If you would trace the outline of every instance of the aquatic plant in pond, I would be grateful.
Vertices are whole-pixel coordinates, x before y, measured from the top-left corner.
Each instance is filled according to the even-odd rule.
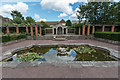
[[[73,48],[73,50],[74,50],[80,54],[86,54],[84,53],[88,54],[91,54],[92,52],[96,52],[96,50],[87,46],[81,46],[77,48]]]
[[[16,54],[11,57],[13,58],[13,62],[21,62],[32,61],[30,62],[35,61],[45,61],[45,58],[43,54],[42,55],[35,53],[26,53],[18,55]]]

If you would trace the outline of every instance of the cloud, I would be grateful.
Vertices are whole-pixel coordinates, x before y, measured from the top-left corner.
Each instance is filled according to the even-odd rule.
[[[76,13],[74,13],[68,18],[71,19],[77,18],[77,17]]]
[[[59,17],[64,17],[69,16],[65,13],[62,13],[57,17],[61,18]]]
[[[74,19],[77,18],[77,15],[75,14],[79,13],[77,11],[81,10],[78,8],[76,8],[72,15],[68,18],[70,19]]]
[[[7,4],[0,7],[0,15],[5,16],[10,16],[11,11],[16,10],[17,10],[23,14],[25,14],[29,8],[27,4],[22,2],[16,2],[18,3],[13,5]]]
[[[48,21],[45,19],[40,19],[40,21]]]
[[[13,17],[11,16],[7,18],[14,20],[13,19]]]
[[[40,3],[43,8],[46,8],[51,9],[56,11],[60,11],[64,13],[71,14],[73,13],[72,5],[71,7],[70,4],[73,4],[77,2],[83,2],[87,3],[87,0],[42,0]]]
[[[36,19],[40,19],[40,16],[38,14],[34,14],[34,16]]]
[[[73,10],[71,5],[70,7],[70,3],[73,4],[79,0],[42,0],[41,3],[40,3],[43,8],[46,8],[51,9],[56,11],[60,11],[64,13],[71,14],[72,14]]]

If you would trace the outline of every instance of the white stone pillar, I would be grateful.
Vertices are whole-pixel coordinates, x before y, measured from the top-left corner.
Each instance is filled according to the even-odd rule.
[[[53,36],[54,34],[54,27],[52,33],[53,31]]]
[[[66,27],[66,34],[68,34],[67,31],[68,33],[68,29]]]
[[[64,35],[64,28],[62,28],[62,35]]]
[[[58,30],[56,27],[56,36],[58,33],[57,34]]]

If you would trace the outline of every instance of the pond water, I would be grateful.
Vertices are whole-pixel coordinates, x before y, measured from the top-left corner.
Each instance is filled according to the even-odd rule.
[[[116,61],[116,59],[112,58],[109,51],[105,49],[91,46],[87,45],[73,46],[74,45],[68,46],[69,45],[64,46],[66,45],[62,46],[57,45],[51,46],[47,46],[33,45],[33,46],[20,49],[16,50],[12,52],[13,56],[10,58],[4,61],[22,62],[23,61],[51,61],[49,62],[54,61]]]

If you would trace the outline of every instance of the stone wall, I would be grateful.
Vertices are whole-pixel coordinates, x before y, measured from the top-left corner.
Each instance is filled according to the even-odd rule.
[[[88,39],[101,41],[101,42],[112,43],[110,44],[120,45],[120,42],[119,41],[107,40],[109,39],[96,38],[92,36],[85,36],[79,35],[81,36],[77,35],[66,35],[63,37],[67,40],[83,40],[87,39],[88,41]],[[30,40],[54,40],[55,38],[56,37],[51,35],[51,36],[44,35],[46,36],[43,36],[34,37],[28,36],[27,39]]]
[[[89,39],[93,39],[93,36],[85,36],[79,35],[81,36],[77,35],[65,35],[64,38],[66,38],[68,40],[80,40]],[[55,36],[56,38],[57,36],[50,35],[48,36],[46,35],[44,36],[33,37],[29,36],[26,38],[29,40],[54,40]]]

